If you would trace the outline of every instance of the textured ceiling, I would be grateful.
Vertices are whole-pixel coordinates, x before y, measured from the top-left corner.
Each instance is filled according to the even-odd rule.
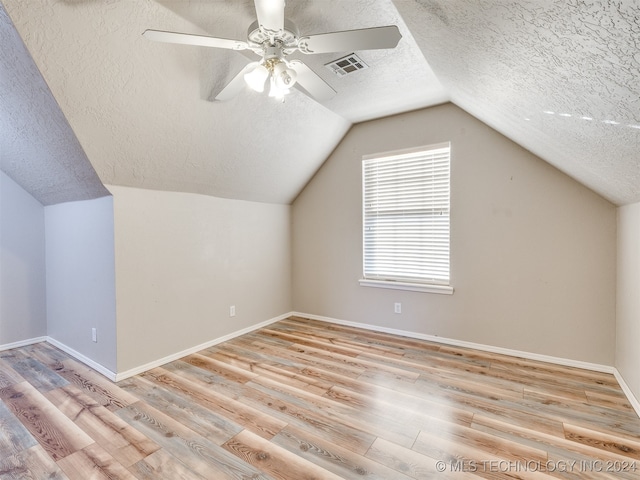
[[[0,7],[0,169],[12,178],[43,205],[101,197],[109,194],[100,181],[43,79],[1,5]]]
[[[295,89],[282,104],[248,89],[228,102],[208,102],[250,59],[235,51],[151,42],[140,35],[147,28],[213,35],[245,40],[248,26],[256,19],[253,1],[136,1],[78,0],[25,2],[21,0],[2,0],[7,10],[101,180],[107,184],[201,193],[224,197],[276,203],[290,203],[348,131],[352,123],[440,103],[449,99],[390,1],[290,1],[285,14],[305,34],[396,24],[404,35],[396,50],[358,52],[370,68],[341,79],[322,65],[349,52],[304,57],[305,62],[335,88],[337,96],[321,105]]]
[[[322,65],[349,52],[300,57],[339,93],[321,105],[295,90],[282,105],[248,89],[229,102],[209,102],[250,59],[235,51],[150,42],[140,34],[150,28],[242,39],[255,16],[253,1],[215,0],[1,0],[46,82],[30,91],[19,85],[38,81],[32,62],[14,58],[29,55],[5,51],[5,38],[18,38],[5,17],[1,24],[0,66],[24,65],[3,78],[2,96],[23,96],[36,117],[19,114],[25,103],[0,108],[4,117],[12,117],[14,126],[8,137],[24,146],[8,162],[3,132],[2,169],[32,192],[65,184],[47,170],[59,162],[78,179],[79,193],[87,184],[85,152],[102,183],[191,192],[234,198],[289,204],[354,123],[436,104],[449,100],[617,204],[640,202],[640,5],[637,0],[355,0],[288,0],[285,14],[304,35],[397,23],[403,36],[397,49],[357,52],[370,68],[340,79]],[[54,147],[76,153],[56,157],[46,150]],[[45,150],[31,151],[36,138],[45,138]],[[59,158],[40,167],[35,157]],[[44,133],[31,133],[37,125],[50,129]]]
[[[397,0],[395,3],[436,75],[449,92],[454,103],[595,191],[617,204],[640,202],[640,2],[636,0],[540,0],[506,1]]]

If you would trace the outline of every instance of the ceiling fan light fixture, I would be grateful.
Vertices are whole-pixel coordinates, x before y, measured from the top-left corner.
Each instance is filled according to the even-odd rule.
[[[297,73],[294,69],[290,68],[286,62],[282,61],[274,66],[273,71],[273,76],[275,80],[276,85],[281,89],[288,89],[296,83],[297,79]]]
[[[244,74],[244,79],[248,86],[253,90],[260,93],[264,91],[265,82],[269,76],[269,70],[265,66],[261,64],[257,64],[254,69]]]
[[[284,102],[285,96],[291,92],[286,86],[282,85],[277,81],[276,77],[272,76],[270,79],[270,84],[269,97],[274,98],[277,100]]]

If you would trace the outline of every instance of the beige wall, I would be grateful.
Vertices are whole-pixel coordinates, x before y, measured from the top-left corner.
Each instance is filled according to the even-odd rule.
[[[46,242],[47,335],[63,345],[81,354],[112,372],[116,370],[116,307],[115,284],[114,221],[113,199],[109,196],[96,199],[62,203],[45,207]],[[97,329],[97,342],[92,342],[92,327]]]
[[[217,198],[193,194],[165,192],[109,186],[114,197],[117,307],[118,372],[129,370],[278,316],[291,310],[290,231],[290,207]],[[232,319],[229,315],[229,305],[235,305],[237,314]]]
[[[453,105],[446,105],[356,125],[293,204],[293,294],[295,311],[523,351],[609,365],[613,365],[615,341],[616,207]],[[362,271],[361,246],[361,159],[363,155],[448,141],[452,142],[452,175],[451,278],[455,292],[452,296],[361,287],[358,283]],[[402,314],[393,314],[393,302],[402,302]]]
[[[638,203],[618,208],[618,249],[617,314],[616,367],[640,403],[640,203]]]

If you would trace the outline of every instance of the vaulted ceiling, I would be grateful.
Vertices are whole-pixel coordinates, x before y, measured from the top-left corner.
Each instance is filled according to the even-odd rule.
[[[295,89],[282,103],[247,89],[225,103],[211,100],[251,59],[236,51],[152,42],[140,35],[147,28],[242,39],[256,15],[252,0],[44,0],[37,2],[2,0],[0,11],[0,168],[44,204],[98,197],[106,193],[101,183],[204,194],[262,202],[290,203],[354,123],[451,101],[618,205],[640,201],[640,7],[636,0],[477,0],[288,0],[285,12],[304,35],[395,24],[403,35],[396,49],[356,52],[369,67],[342,78],[335,75],[324,64],[352,52],[311,55],[295,54],[337,91],[335,98],[319,103]]]

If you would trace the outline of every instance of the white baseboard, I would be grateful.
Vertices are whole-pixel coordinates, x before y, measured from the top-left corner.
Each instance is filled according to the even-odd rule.
[[[83,363],[112,381],[116,381],[116,374],[102,365],[87,357],[55,339],[47,336],[46,341],[71,356]]]
[[[640,417],[640,401],[636,397],[620,373],[617,369],[614,369],[614,374],[623,391],[627,397],[631,405],[634,409],[637,415]]]
[[[218,344],[259,329],[294,315],[290,312],[276,317],[217,338],[187,349],[154,361],[126,371],[117,373],[114,381],[120,381],[181,358]]]
[[[340,325],[350,326],[367,330],[382,332],[454,346],[469,348],[489,352],[565,366],[580,368],[593,371],[613,374],[638,416],[640,417],[640,402],[633,393],[618,370],[612,366],[598,364],[510,349],[414,332],[337,319],[329,317],[297,312],[290,312],[234,332],[124,372],[115,373],[62,343],[50,337],[38,337],[8,344],[0,345],[0,351],[16,348],[46,341],[100,373],[112,381],[117,382],[199,351],[267,326],[291,316],[297,316]]]
[[[535,360],[557,365],[574,367],[597,372],[613,374],[639,418],[640,416],[640,403],[624,380],[617,368],[611,366],[586,362],[558,357],[498,347],[425,334],[366,324],[299,312],[293,312],[292,315],[335,324],[360,328],[368,330],[377,331],[449,345],[470,348],[491,353],[497,353],[525,359]]]
[[[342,325],[387,333],[454,346],[474,349],[491,353],[502,354],[525,359],[535,360],[558,365],[573,367],[604,373],[614,374],[615,370],[613,366],[592,363],[552,356],[476,343],[432,335],[360,323],[298,312],[295,312],[291,315]]]
[[[0,345],[0,351],[8,350],[34,344],[39,343],[46,341],[47,337],[45,335],[41,337],[37,337],[7,344]]]

